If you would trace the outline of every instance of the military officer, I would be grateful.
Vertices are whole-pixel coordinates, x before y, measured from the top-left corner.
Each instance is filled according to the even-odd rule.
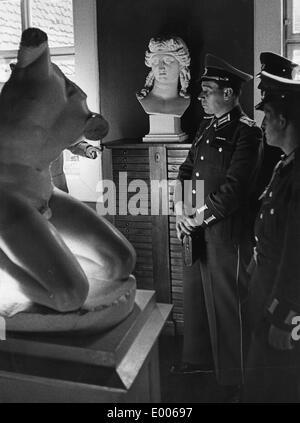
[[[293,79],[293,74],[298,66],[299,65],[284,57],[272,52],[267,52],[260,53],[261,70],[284,78]],[[263,160],[258,180],[258,192],[260,189],[261,193],[262,193],[269,182],[271,178],[275,165],[279,162],[282,152],[279,148],[271,146],[267,144],[264,137],[264,149]],[[261,80],[257,88],[263,91],[263,84]],[[264,120],[262,124],[262,129],[264,129]],[[258,76],[261,74],[259,72]]]
[[[171,369],[177,373],[199,373],[214,370],[220,385],[236,386],[242,383],[242,373],[243,353],[241,295],[247,290],[248,280],[246,269],[251,257],[252,245],[250,199],[259,163],[262,132],[250,118],[242,111],[239,101],[242,84],[252,79],[252,76],[241,71],[216,56],[208,54],[205,59],[205,71],[201,78],[202,91],[198,97],[207,116],[202,121],[186,160],[180,167],[175,192],[176,225],[178,238],[182,239],[185,234],[192,234],[193,248],[197,255],[191,267],[184,266],[183,284],[184,288],[184,342],[182,362]],[[193,216],[181,200],[181,188],[186,180],[191,180],[193,185],[193,199],[198,195],[195,185],[198,180],[204,180],[204,203]]]
[[[265,126],[266,138],[269,145],[279,147],[284,153],[280,162],[276,167],[271,180],[263,195],[263,203],[256,222],[256,266],[250,285],[249,309],[253,330],[246,370],[245,402],[300,402],[299,391],[300,371],[299,360],[299,338],[296,326],[300,315],[300,151],[300,81],[279,77],[263,70],[260,75],[263,88],[262,100],[257,107],[265,112]]]

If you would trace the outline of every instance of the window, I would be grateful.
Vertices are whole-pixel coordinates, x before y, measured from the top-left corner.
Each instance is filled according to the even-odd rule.
[[[284,9],[284,52],[286,56],[293,61],[300,64],[300,0],[285,0]],[[300,71],[298,71],[296,75],[296,79],[300,79]]]
[[[45,31],[48,35],[52,61],[61,67],[62,71],[71,79],[75,79],[74,31],[73,28],[73,7],[72,0],[0,0],[0,81],[5,82],[8,78],[10,74],[9,64],[16,60],[17,52],[21,34],[23,30],[30,26],[37,27]]]
[[[99,112],[100,105],[99,92],[99,73],[97,35],[97,13],[96,0],[0,0],[0,90],[10,74],[9,64],[16,60],[21,34],[24,29],[30,26],[36,26],[47,32],[52,59],[70,79],[72,79],[87,93],[89,106],[92,111]],[[83,201],[92,202],[96,201],[98,197],[97,188],[102,173],[101,166],[101,160],[90,160],[80,157],[75,160],[67,151],[65,155],[67,168],[66,174],[70,191],[72,195]]]

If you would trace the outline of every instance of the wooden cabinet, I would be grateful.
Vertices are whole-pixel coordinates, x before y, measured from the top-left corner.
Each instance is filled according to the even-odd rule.
[[[169,144],[133,142],[129,140],[119,140],[106,145],[111,154],[111,169],[110,173],[116,186],[116,214],[112,220],[115,225],[135,247],[137,254],[137,265],[134,273],[137,279],[138,289],[155,289],[158,301],[174,305],[172,317],[179,329],[183,323],[182,261],[182,255],[181,246],[176,236],[175,218],[172,206],[173,187],[171,186],[177,176],[179,166],[187,156],[191,144]],[[142,214],[134,215],[129,208],[136,203]],[[159,182],[164,187],[160,190],[157,189]],[[140,184],[143,186],[143,197],[141,193]],[[136,201],[139,196],[141,201]]]

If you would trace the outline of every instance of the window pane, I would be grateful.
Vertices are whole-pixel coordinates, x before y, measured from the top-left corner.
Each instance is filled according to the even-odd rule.
[[[0,50],[14,50],[18,49],[19,44],[22,30],[21,17],[21,11],[20,0],[7,0],[3,1],[0,1]]]
[[[288,58],[294,62],[300,65],[300,46],[298,45],[292,44],[288,44],[287,47]],[[293,78],[299,80],[300,80],[300,67],[297,67],[293,73]]]
[[[292,60],[297,63],[300,63],[300,49],[298,49],[294,48],[293,51],[293,53]]]
[[[51,61],[56,64],[69,79],[75,82],[75,56],[52,56]],[[0,83],[4,83],[9,79],[11,72],[10,63],[15,63],[17,59],[8,59],[0,58]]]
[[[74,45],[73,20],[73,13],[72,0],[31,0],[31,10],[32,26],[37,27],[45,31],[48,35],[50,47],[69,47]]]
[[[300,4],[299,0],[293,0],[293,33],[300,33]]]
[[[75,56],[51,56],[51,61],[56,64],[69,79],[75,82]]]
[[[5,83],[9,78],[11,74],[11,70],[9,64],[11,63],[15,63],[16,61],[16,59],[0,59],[0,83]]]

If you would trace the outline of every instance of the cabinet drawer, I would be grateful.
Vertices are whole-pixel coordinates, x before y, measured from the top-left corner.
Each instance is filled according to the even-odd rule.
[[[152,223],[149,221],[136,221],[138,222],[133,221],[116,219],[116,224],[119,229],[126,228],[130,231],[132,230],[141,229],[146,229],[151,230],[152,228]]]
[[[173,158],[182,158],[183,160],[187,157],[189,150],[190,149],[185,149],[181,150],[177,149],[179,150],[168,150],[167,157],[168,157],[168,161],[172,159]]]
[[[148,215],[140,215],[136,216],[128,215],[117,215],[115,219],[115,224],[118,228],[118,224],[122,225],[127,224],[132,225],[134,226],[136,222],[141,222],[150,223],[152,226],[152,217]]]
[[[114,165],[114,171],[134,171],[134,172],[138,171],[145,172],[149,172],[149,164],[141,164],[131,163],[123,161],[123,162],[115,164]]]
[[[146,148],[136,148],[129,149],[123,148],[119,148],[117,149],[113,149],[112,152],[112,156],[113,158],[118,156],[121,157],[134,157],[132,156],[141,157],[148,157],[148,149]]]
[[[123,184],[129,183],[133,180],[141,179],[146,181],[150,181],[150,177],[149,172],[144,170],[140,171],[137,171],[133,168],[128,168],[128,166],[127,165],[123,165],[122,169],[116,170],[118,169],[113,169],[113,179],[116,183],[120,180],[119,179],[125,183]],[[124,175],[119,175],[120,172],[127,172],[127,178],[126,182],[123,181],[124,177]]]
[[[120,164],[128,164],[126,163],[135,164],[148,164],[149,166],[149,158],[146,156],[126,156],[122,155],[124,156],[113,156],[113,162],[114,166]]]

